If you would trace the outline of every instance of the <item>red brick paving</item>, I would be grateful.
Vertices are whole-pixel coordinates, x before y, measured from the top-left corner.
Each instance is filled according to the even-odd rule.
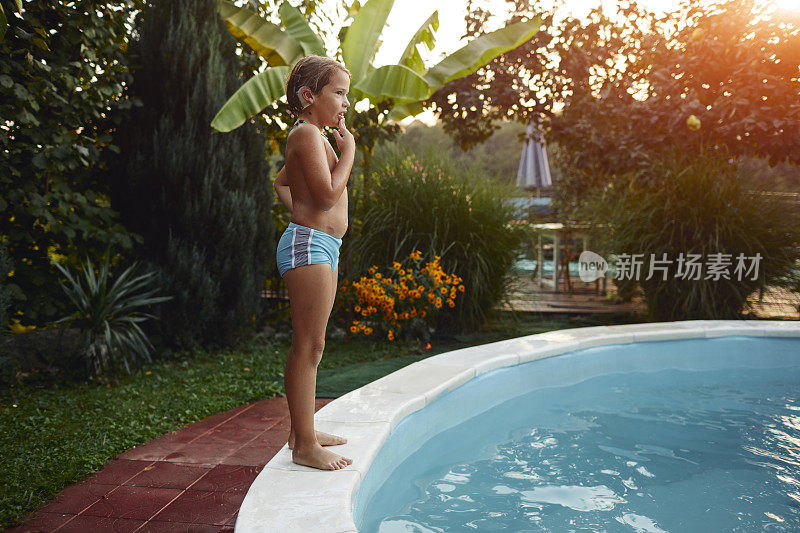
[[[99,531],[127,533],[190,532],[232,532],[239,507],[249,487],[263,467],[287,441],[289,432],[288,407],[284,396],[240,406],[209,417],[121,454],[102,469],[79,482],[68,486],[49,503],[26,519],[25,523],[7,532],[37,532],[82,533]],[[332,400],[317,398],[316,410]]]

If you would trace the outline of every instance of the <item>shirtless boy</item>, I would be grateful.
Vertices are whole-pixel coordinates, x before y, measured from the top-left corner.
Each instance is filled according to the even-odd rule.
[[[353,461],[322,447],[344,444],[347,439],[314,430],[316,371],[324,350],[326,328],[337,290],[339,248],[348,226],[348,203],[347,184],[354,160],[355,142],[352,133],[346,129],[344,115],[350,104],[347,97],[350,84],[350,71],[333,59],[312,55],[300,59],[293,68],[287,80],[286,92],[289,106],[297,118],[287,138],[284,166],[277,176],[274,187],[280,199],[291,213],[290,224],[280,239],[277,248],[278,269],[288,289],[292,323],[292,340],[287,361],[284,381],[291,422],[289,445],[294,463],[325,470],[336,470],[350,465]],[[334,134],[341,156],[339,160],[323,131],[325,127],[336,128]]]

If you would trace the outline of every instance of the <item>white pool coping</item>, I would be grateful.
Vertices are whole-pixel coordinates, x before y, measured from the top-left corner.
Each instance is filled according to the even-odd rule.
[[[332,401],[315,414],[316,429],[346,436],[349,443],[333,448],[336,452],[354,459],[353,464],[338,471],[322,471],[294,464],[291,459],[291,452],[286,444],[261,471],[249,489],[241,505],[235,525],[235,533],[292,532],[349,533],[357,531],[352,514],[353,500],[366,473],[387,438],[402,419],[479,375],[498,368],[516,365],[581,349],[612,344],[726,336],[785,337],[800,337],[800,321],[730,320],[694,320],[688,321],[589,327],[553,331],[442,353],[414,363]]]

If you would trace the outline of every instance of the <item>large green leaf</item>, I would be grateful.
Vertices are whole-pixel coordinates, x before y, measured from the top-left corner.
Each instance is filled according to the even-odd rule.
[[[286,29],[286,33],[297,41],[302,48],[305,55],[314,55],[327,56],[326,51],[323,43],[310,26],[299,10],[286,1],[279,7],[279,14],[282,22]]]
[[[424,103],[421,101],[414,101],[416,102],[403,103],[399,104],[392,108],[388,115],[388,119],[398,122],[409,116],[414,116],[424,111]]]
[[[408,67],[401,65],[386,65],[374,70],[355,85],[356,89],[367,95],[373,105],[390,98],[395,100],[412,101],[427,99],[431,93],[431,88],[423,78]]]
[[[497,57],[508,51],[513,49],[528,41],[538,30],[541,24],[541,20],[535,19],[531,21],[519,22],[482,36],[476,38],[454,53],[445,58],[426,73],[424,77],[431,87],[437,88],[448,82],[471,74]]]
[[[240,8],[228,0],[218,0],[218,11],[229,30],[236,37],[250,46],[272,66],[280,66],[291,65],[304,54],[304,48],[294,37],[276,25],[263,19],[259,15],[247,8]]]
[[[354,1],[350,6],[346,6],[346,9],[348,13],[348,17],[351,17],[358,13],[358,12],[361,8],[362,7],[359,1],[360,0],[354,0]]]
[[[407,66],[417,73],[421,75],[426,71],[424,63],[417,49],[417,44],[424,43],[430,51],[434,48],[434,35],[439,26],[438,11],[437,9],[420,27],[409,42],[398,63],[398,64]]]
[[[341,47],[343,60],[346,66],[350,71],[354,83],[358,83],[366,74],[379,37],[385,25],[389,13],[394,5],[394,0],[370,0],[360,8],[347,32]]]
[[[221,132],[228,132],[240,126],[248,119],[285,94],[284,84],[289,72],[289,67],[285,66],[269,67],[264,71],[254,76],[238,89],[231,98],[227,101],[214,118],[211,124],[214,129]]]

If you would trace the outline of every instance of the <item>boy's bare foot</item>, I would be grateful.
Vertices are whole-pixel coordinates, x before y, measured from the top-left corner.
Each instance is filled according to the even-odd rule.
[[[320,445],[325,446],[341,445],[346,443],[347,439],[339,436],[326,433],[319,431],[315,431],[317,441]],[[288,442],[289,449],[293,449],[295,440],[294,433],[290,431]]]
[[[292,450],[292,459],[294,463],[324,470],[335,470],[340,469],[352,464],[352,460],[322,448],[318,443],[311,446]]]

